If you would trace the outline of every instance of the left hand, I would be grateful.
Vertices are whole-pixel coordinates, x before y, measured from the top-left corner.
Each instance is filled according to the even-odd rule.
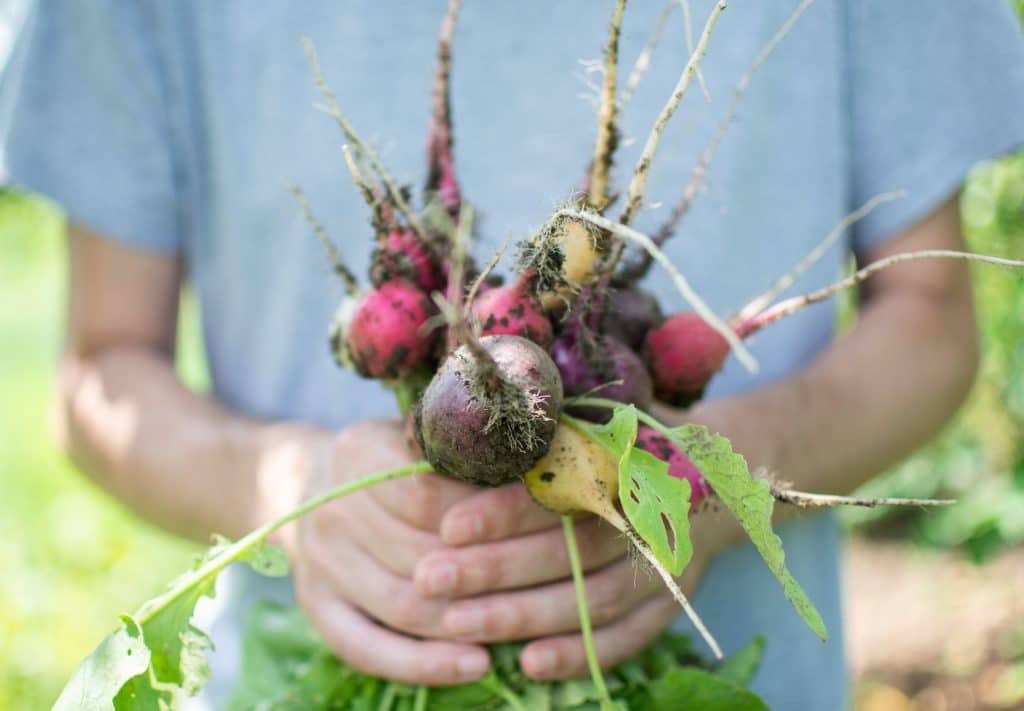
[[[482,643],[531,639],[522,652],[521,665],[527,676],[540,680],[559,680],[585,676],[588,672],[579,625],[579,618],[560,517],[537,506],[521,482],[478,493],[452,505],[441,521],[441,540],[450,547],[425,554],[417,563],[413,579],[422,595],[453,598],[443,615],[443,629],[455,640]],[[681,611],[656,574],[639,573],[621,534],[609,525],[592,517],[578,519],[577,532],[597,653],[602,667],[615,666],[648,646]],[[695,545],[694,557],[679,582],[689,596],[718,548],[712,545]]]

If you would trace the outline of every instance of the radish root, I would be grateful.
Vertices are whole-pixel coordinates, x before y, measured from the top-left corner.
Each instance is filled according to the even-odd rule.
[[[617,0],[610,26],[604,58],[604,73],[601,99],[598,115],[598,131],[587,188],[587,205],[598,210],[603,209],[608,201],[608,178],[614,152],[618,142],[618,131],[616,126],[617,110],[616,92],[617,88],[618,50],[622,19],[627,0]]]
[[[286,184],[287,189],[292,193],[303,209],[304,217],[323,247],[332,268],[344,283],[346,291],[350,296],[357,294],[359,290],[357,279],[351,271],[343,262],[335,246],[323,226],[316,217],[307,197],[302,188],[294,184]]]

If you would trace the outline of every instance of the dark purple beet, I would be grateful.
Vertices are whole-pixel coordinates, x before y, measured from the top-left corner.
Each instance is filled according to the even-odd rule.
[[[551,354],[561,376],[565,393],[569,395],[583,395],[603,385],[593,396],[635,405],[644,410],[651,404],[653,396],[652,382],[643,362],[628,346],[611,336],[603,335],[586,340],[582,327],[572,324],[554,341],[551,350]],[[594,421],[605,421],[610,418],[610,411],[602,408],[572,407],[569,412],[583,418]],[[623,382],[610,385],[604,385],[618,380]]]
[[[656,298],[649,292],[634,286],[610,290],[609,302],[603,321],[603,331],[638,352],[642,348],[647,332],[660,325],[664,317]]]
[[[479,338],[479,345],[486,353],[482,359],[467,345],[460,346],[444,361],[427,388],[415,410],[415,436],[426,458],[437,472],[475,483],[496,486],[518,479],[547,452],[555,431],[563,400],[562,384],[557,369],[546,352],[531,341],[518,336],[499,335]]]

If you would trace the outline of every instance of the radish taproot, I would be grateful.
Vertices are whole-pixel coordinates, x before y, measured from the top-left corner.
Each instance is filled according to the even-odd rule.
[[[557,369],[546,352],[535,343],[519,336],[499,335],[468,339],[447,357],[427,387],[415,411],[415,434],[421,449],[437,472],[479,484],[496,486],[518,479],[547,452],[554,435],[563,399],[562,385]]]

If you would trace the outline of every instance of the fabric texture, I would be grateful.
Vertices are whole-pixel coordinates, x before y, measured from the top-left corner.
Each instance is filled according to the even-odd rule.
[[[395,412],[393,400],[383,387],[337,368],[325,348],[327,327],[343,291],[281,181],[301,183],[350,264],[362,271],[371,246],[367,212],[344,169],[338,131],[329,118],[310,107],[318,98],[298,41],[305,34],[316,42],[327,79],[356,126],[379,145],[392,173],[417,186],[425,175],[424,143],[436,34],[445,3],[265,0],[257,9],[242,0],[159,2],[155,0],[39,0],[0,89],[0,116],[11,117],[4,141],[7,170],[14,180],[59,200],[73,220],[136,249],[182,254],[200,301],[214,393],[223,403],[254,416],[295,419],[335,426]],[[947,3],[818,0],[756,75],[708,173],[707,186],[667,251],[718,313],[732,312],[790,268],[848,212],[878,192],[906,188],[909,197],[878,209],[792,287],[793,294],[822,286],[840,273],[846,248],[870,249],[925,215],[954,191],[972,165],[1024,141],[1024,46],[1011,8],[1000,0]],[[510,230],[523,236],[578,184],[594,140],[593,79],[577,60],[599,57],[611,4],[580,0],[465,3],[454,47],[453,96],[457,162],[466,195],[483,214],[479,253],[486,256]],[[729,651],[761,633],[770,641],[755,687],[775,709],[841,709],[846,701],[839,576],[840,534],[830,516],[817,516],[783,527],[788,562],[822,613],[832,637],[824,646],[801,623],[749,545],[730,551],[713,564],[696,597],[696,607]],[[715,30],[703,68],[713,102],[708,104],[693,87],[663,140],[638,228],[654,230],[681,194],[692,167],[724,112],[735,81],[797,3],[732,3]],[[768,329],[750,344],[762,368],[753,376],[732,359],[710,387],[709,398],[741,392],[787,376],[805,366],[833,338],[834,306],[822,303]],[[623,119],[623,149],[616,164],[619,189],[686,58],[681,17],[675,17]],[[264,594],[288,595],[288,589],[236,569],[227,575],[216,611],[214,681],[205,698],[215,705],[230,684],[244,602]],[[620,54],[627,63],[639,54],[662,3],[635,3],[627,11]],[[682,304],[665,276],[655,272],[647,282],[670,311]],[[695,18],[707,17],[710,1],[692,1]]]

